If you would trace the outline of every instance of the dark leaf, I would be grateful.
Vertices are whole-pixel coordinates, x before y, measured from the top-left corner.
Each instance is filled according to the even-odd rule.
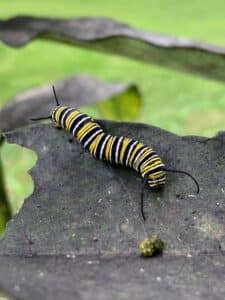
[[[51,125],[30,126],[7,134],[7,140],[35,150],[38,156],[38,162],[31,172],[35,182],[34,194],[26,200],[20,212],[8,225],[4,239],[0,242],[0,285],[14,295],[26,299],[63,299],[90,299],[94,297],[98,299],[183,299],[223,299],[225,291],[224,254],[225,223],[224,156],[225,137],[224,132],[211,139],[200,137],[180,137],[154,127],[131,123],[120,123],[101,121],[106,131],[115,134],[136,138],[153,147],[161,156],[167,167],[188,171],[198,179],[201,188],[200,194],[196,196],[194,183],[187,177],[180,174],[168,174],[168,181],[163,191],[156,192],[146,188],[145,195],[145,208],[147,219],[145,225],[140,217],[139,203],[141,184],[140,176],[131,170],[106,164],[93,158],[81,149],[77,143],[69,144],[68,137],[64,132],[55,130]],[[148,260],[141,258],[138,252],[138,244],[149,234],[156,234],[168,245],[163,256]]]
[[[112,99],[108,102],[109,109],[107,106],[99,104],[99,109],[103,110],[106,116],[112,118],[116,118],[124,120],[131,120],[136,118],[140,110],[141,104],[141,97],[137,87],[134,85],[105,82],[86,75],[76,76],[54,83],[57,93],[57,95],[63,105],[68,105],[74,107],[78,107],[103,101]],[[18,95],[6,105],[0,109],[0,128],[5,131],[8,131],[31,123],[30,118],[35,117],[45,116],[49,115],[51,110],[55,107],[55,101],[51,85],[51,81],[48,85],[43,86],[30,90]],[[132,110],[125,110],[129,104]],[[118,106],[121,111],[117,111],[114,107]]]
[[[224,300],[224,295],[225,291],[224,282],[225,278],[224,273],[224,255],[216,255],[206,254],[204,255],[191,257],[179,256],[164,256],[149,260],[143,259],[137,256],[113,256],[109,257],[101,256],[79,256],[75,258],[62,256],[46,256],[27,258],[12,256],[0,257],[1,271],[0,269],[1,281],[6,289],[10,291],[17,299],[29,300],[34,299],[56,300],[60,299],[73,300],[105,299],[112,300],[119,299],[140,300],[159,299],[178,300],[182,299],[189,300]]]
[[[150,63],[153,63],[175,69],[188,72],[217,80],[224,81],[225,77],[225,49],[217,46],[182,38],[177,38],[165,35],[162,35],[150,32],[144,32],[110,19],[104,18],[83,18],[67,20],[63,19],[40,18],[28,16],[20,16],[4,21],[0,21],[0,39],[9,46],[16,47],[20,47],[25,45],[34,39],[39,38],[58,41],[110,53],[117,54]]]

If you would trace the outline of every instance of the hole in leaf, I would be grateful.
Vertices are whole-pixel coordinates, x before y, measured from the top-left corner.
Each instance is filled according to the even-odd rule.
[[[25,199],[32,194],[34,187],[33,179],[27,172],[36,164],[37,156],[35,152],[27,148],[22,147],[18,145],[12,144],[4,143],[1,148],[1,158],[3,169],[4,178],[8,200],[11,208],[12,216],[19,211]]]
[[[109,119],[119,121],[133,121],[138,119],[141,110],[142,104],[141,96],[139,92],[134,86],[124,92],[114,96],[109,99],[105,99],[105,101],[101,101],[92,105],[86,105],[81,107],[81,111],[82,111],[90,115],[96,119]]]
[[[12,298],[4,293],[4,292],[0,290],[0,300],[12,300]]]

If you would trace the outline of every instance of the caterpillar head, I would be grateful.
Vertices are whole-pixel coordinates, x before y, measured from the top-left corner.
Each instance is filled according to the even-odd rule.
[[[147,175],[148,181],[147,181],[150,188],[152,188],[156,189],[161,187],[165,184],[166,180],[166,174],[163,168],[164,164],[163,166],[162,162],[158,168],[152,171]]]
[[[68,107],[64,106],[58,105],[60,106],[57,106],[53,109],[51,111],[51,118],[56,128],[61,129],[62,127],[60,120],[61,118],[62,112]]]

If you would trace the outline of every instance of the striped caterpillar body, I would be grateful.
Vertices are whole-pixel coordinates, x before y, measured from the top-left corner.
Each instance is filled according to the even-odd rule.
[[[94,157],[99,160],[106,161],[112,164],[116,164],[132,168],[139,173],[144,178],[143,187],[141,191],[141,215],[145,221],[145,217],[143,209],[143,196],[144,188],[147,183],[150,188],[158,188],[165,184],[166,180],[166,171],[173,172],[179,172],[188,175],[193,179],[197,186],[197,194],[199,191],[199,187],[197,181],[188,173],[184,171],[166,169],[159,155],[151,148],[138,141],[125,137],[111,135],[105,132],[98,122],[97,122],[89,116],[76,109],[69,107],[60,105],[56,95],[54,87],[53,89],[57,106],[53,110],[50,116],[41,118],[31,119],[35,121],[45,119],[51,119],[57,128],[61,129],[61,128],[68,132],[81,143],[82,147],[90,153]]]
[[[157,153],[153,151],[153,149],[133,139],[125,137],[113,136],[104,132],[101,126],[97,122],[87,115],[75,109],[64,106],[57,106],[52,114],[52,119],[56,127],[64,129],[69,132],[80,142],[84,149],[88,151],[94,158],[101,160],[106,161],[112,164],[118,164],[129,167],[140,173],[143,178],[147,177],[147,183],[152,188],[165,184],[166,178],[163,168],[165,167]]]

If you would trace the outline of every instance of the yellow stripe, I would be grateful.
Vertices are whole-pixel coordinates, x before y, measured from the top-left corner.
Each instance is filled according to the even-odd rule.
[[[105,157],[108,162],[109,160],[109,156],[111,148],[113,137],[114,136],[110,136],[110,138],[108,139],[105,151]]]
[[[151,183],[150,181],[149,186],[151,187],[155,187],[160,185],[164,185],[166,183],[164,182]]]
[[[95,126],[96,128],[96,124],[95,123],[91,123],[90,121],[89,125],[85,126],[82,136],[82,139],[87,133],[88,135],[89,131],[91,131]]]
[[[162,176],[164,173],[163,171],[159,171],[155,172],[153,175],[152,173],[152,177],[156,179]]]
[[[147,148],[145,152],[144,150],[144,152],[138,159],[135,165],[136,166],[134,167],[138,169],[139,166],[142,161],[144,161],[145,157],[154,151],[153,150],[152,148],[148,148],[148,150]]]
[[[66,106],[62,106],[58,108],[55,114],[55,120],[57,124],[57,125],[61,126],[61,124],[59,124],[60,114],[61,116],[62,111],[66,108],[68,108]]]
[[[150,159],[145,162],[144,163],[142,167],[146,167],[144,166],[148,165],[151,167],[154,167],[156,165],[160,162],[161,162],[160,158],[158,157],[154,157],[156,158],[152,158]]]
[[[113,145],[117,137],[118,136],[113,136],[113,138],[111,146],[110,155],[110,159],[112,156],[112,151]]]
[[[135,170],[139,171],[138,170],[140,165],[144,160],[146,156],[152,152],[153,152],[153,149],[151,148],[149,148],[145,150],[142,154],[137,160],[134,166]]]
[[[151,164],[152,169],[153,168],[161,164],[162,163],[160,159],[158,158],[159,159],[155,160],[155,162]]]
[[[87,124],[83,125],[83,126],[79,131],[77,135],[77,139],[80,141],[86,133],[96,125],[95,123],[89,122]]]
[[[66,119],[65,123],[67,131],[68,130],[69,130],[74,119],[74,118],[80,114],[82,114],[78,111],[73,111],[75,112],[71,112]]]
[[[141,156],[141,157],[139,158],[144,160],[144,158],[148,155],[153,152],[153,149],[152,148],[148,148]]]
[[[96,148],[97,148],[99,143],[101,139],[104,135],[104,133],[102,133],[98,135],[97,136],[92,142],[89,147],[89,151],[92,156],[94,155],[94,152]]]
[[[133,150],[130,157],[129,162],[129,166],[131,166],[131,163],[138,150],[139,149],[144,145],[142,143],[138,143],[134,149]]]
[[[141,171],[141,174],[144,173],[151,171],[151,167],[152,166],[148,165],[144,167],[143,167]]]
[[[122,143],[122,147],[120,153],[119,157],[120,156],[119,162],[122,164],[123,162],[123,160],[126,148],[127,148],[128,144],[128,143],[132,140],[128,138],[124,138]]]
[[[141,173],[148,171],[151,171],[153,168],[162,163],[160,159],[158,157],[154,159],[153,162],[151,160],[150,162],[148,161],[145,162],[141,169]]]
[[[143,169],[144,164],[145,166],[147,162],[148,164],[150,160],[149,159],[144,162],[145,159],[147,155],[148,155],[153,152],[153,149],[152,148],[148,148],[150,149],[146,149],[148,150],[142,154],[137,161],[135,166],[137,169],[137,171],[141,163],[143,163],[142,167]]]

